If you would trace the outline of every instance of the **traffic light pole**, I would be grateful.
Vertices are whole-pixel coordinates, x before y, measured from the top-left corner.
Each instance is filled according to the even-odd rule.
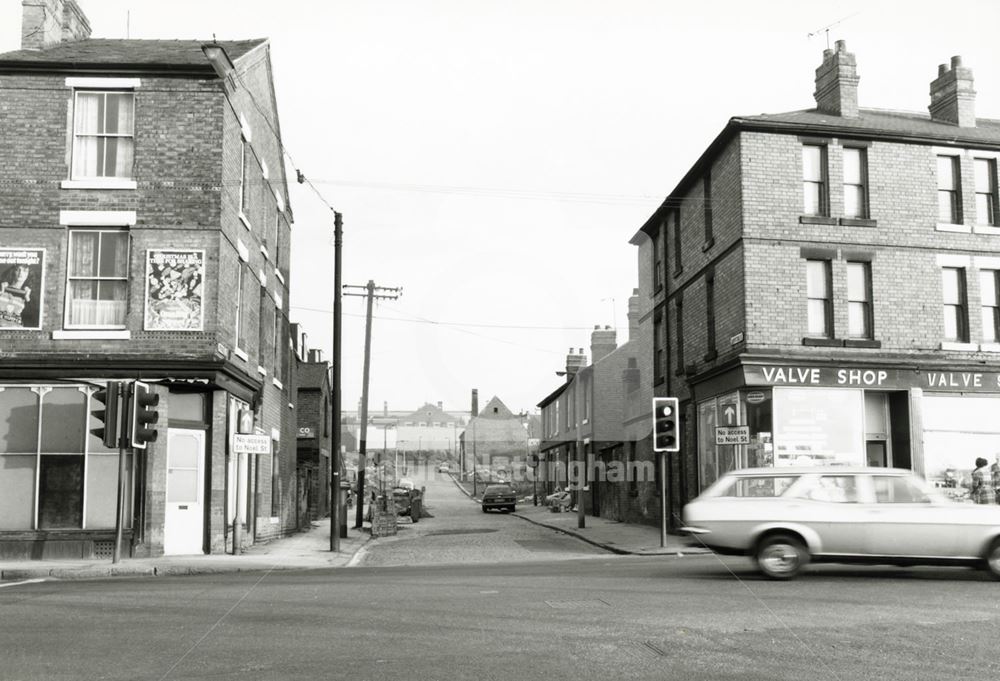
[[[117,427],[119,431],[118,445],[119,453],[119,467],[118,474],[115,537],[112,562],[116,564],[120,562],[122,543],[125,506],[126,449],[129,445],[129,434],[132,388],[132,383],[126,382],[121,385],[121,404],[118,412],[120,421],[111,428]]]

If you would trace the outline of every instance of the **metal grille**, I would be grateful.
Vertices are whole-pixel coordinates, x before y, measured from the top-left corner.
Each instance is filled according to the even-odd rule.
[[[94,558],[107,559],[113,558],[114,545],[114,541],[108,540],[104,541],[94,541]]]

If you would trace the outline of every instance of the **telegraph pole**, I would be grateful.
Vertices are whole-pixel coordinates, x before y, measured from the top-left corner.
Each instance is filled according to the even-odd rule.
[[[366,293],[353,293],[346,290],[343,295],[367,298],[367,302],[364,357],[360,434],[359,441],[358,476],[358,504],[356,514],[355,529],[360,529],[363,524],[363,508],[365,496],[364,482],[365,478],[366,460],[368,413],[368,396],[373,302],[376,298],[393,300],[398,299],[402,292],[402,288],[392,288],[376,286],[373,280],[369,280],[366,286],[344,285],[343,289],[364,289]]]
[[[340,549],[340,536],[341,516],[340,499],[341,495],[340,472],[342,464],[341,455],[341,376],[342,290],[342,215],[335,211],[334,216],[334,280],[333,351],[332,403],[331,416],[332,423],[331,436],[331,464],[332,472],[330,485],[331,513],[330,550],[337,553]],[[359,507],[363,505],[359,497]]]

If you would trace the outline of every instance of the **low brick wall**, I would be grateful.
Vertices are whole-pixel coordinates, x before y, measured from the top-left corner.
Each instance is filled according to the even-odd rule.
[[[392,498],[378,498],[372,504],[371,537],[392,536],[397,534],[397,511],[395,503]]]

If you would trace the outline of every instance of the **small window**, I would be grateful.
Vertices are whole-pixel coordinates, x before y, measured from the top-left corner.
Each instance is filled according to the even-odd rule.
[[[855,503],[859,502],[857,490],[856,477],[848,475],[821,475],[796,495],[809,500],[832,503]]]
[[[242,261],[237,262],[238,269],[235,290],[235,315],[234,344],[236,348],[240,348],[243,339],[242,332],[244,312],[244,292],[245,268]]]
[[[844,195],[844,217],[864,219],[869,217],[868,206],[867,177],[867,158],[865,149],[847,147],[843,149],[844,179],[843,189]]]
[[[939,155],[937,161],[939,222],[947,224],[962,224],[961,207],[959,197],[960,184],[959,175],[959,160],[957,156]]]
[[[711,174],[708,170],[703,179],[703,189],[704,207],[703,211],[704,225],[704,234],[706,247],[714,243],[713,220],[712,191],[711,190]]]
[[[977,223],[983,225],[998,225],[998,200],[997,187],[996,160],[992,159],[974,158],[976,215]]]
[[[653,290],[657,291],[662,288],[663,283],[662,272],[663,263],[661,258],[662,250],[661,246],[662,238],[661,230],[654,231],[652,241],[653,273]]]
[[[66,301],[66,326],[77,328],[124,328],[126,323],[129,254],[129,232],[122,230],[74,230],[69,231],[68,283]]]
[[[74,100],[72,179],[113,178],[132,178],[134,161],[134,93],[109,91],[77,91]]]
[[[654,324],[653,328],[654,332],[654,383],[658,383],[663,380],[666,369],[666,342],[665,338],[666,334],[666,326],[662,312],[657,312],[654,318]]]
[[[806,288],[808,312],[808,336],[815,338],[828,338],[832,336],[831,262],[827,260],[806,260],[806,266],[807,284]]]
[[[994,270],[980,270],[979,274],[980,280],[980,292],[983,338],[985,342],[995,343],[1000,342],[1000,271]]]
[[[827,164],[827,149],[825,145],[804,145],[802,151],[804,214],[812,216],[828,216]]]
[[[706,313],[707,345],[709,356],[714,356],[716,352],[715,307],[715,279],[714,275],[707,276],[705,281],[706,287]]]
[[[683,269],[682,246],[681,223],[681,208],[679,204],[672,214],[673,232],[673,239],[675,275],[680,273]]]
[[[871,271],[869,262],[847,262],[848,325],[848,336],[852,338],[870,339],[873,335],[872,330],[872,312]]]
[[[250,211],[249,202],[250,192],[248,188],[249,178],[249,167],[252,154],[248,153],[248,144],[245,138],[241,138],[241,172],[239,188],[240,210],[240,214],[248,219]]]
[[[678,296],[675,301],[675,323],[676,345],[676,374],[684,374],[684,337],[683,314],[683,300]]]
[[[943,299],[944,333],[944,341],[968,342],[967,303],[965,269],[947,267],[942,269]]]

